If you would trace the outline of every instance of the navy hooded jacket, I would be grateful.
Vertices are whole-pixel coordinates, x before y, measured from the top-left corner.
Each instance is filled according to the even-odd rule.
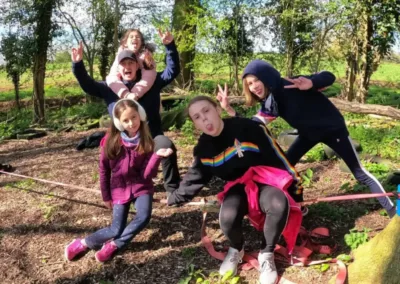
[[[260,60],[254,60],[247,65],[243,73],[242,79],[249,75],[254,75],[260,80],[273,96],[275,100],[277,108],[276,113],[285,120],[293,127],[297,129],[300,135],[304,136],[311,140],[317,141],[338,132],[348,134],[344,119],[340,112],[324,94],[317,90],[330,85],[335,81],[335,77],[332,73],[325,71],[309,76],[303,76],[312,80],[314,86],[309,90],[300,90],[296,88],[289,89],[285,89],[284,86],[292,85],[292,83],[282,78],[279,72],[267,62]],[[267,98],[259,102],[263,106]]]

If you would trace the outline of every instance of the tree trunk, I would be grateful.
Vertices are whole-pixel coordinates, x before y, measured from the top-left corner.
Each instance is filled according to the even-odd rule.
[[[120,7],[119,0],[113,0],[115,1],[114,14],[114,22],[113,41],[114,53],[117,52],[119,45],[119,32],[120,14]]]
[[[355,53],[349,53],[347,56],[346,60],[347,64],[346,69],[346,80],[342,89],[342,91],[341,96],[347,100],[348,101],[353,101],[355,97],[355,93],[354,86],[358,71],[357,64],[357,54],[355,49],[357,49],[357,47],[355,43],[353,46],[353,51],[355,51]]]
[[[399,283],[400,275],[400,217],[396,215],[391,221],[386,228],[377,235],[371,240],[361,246],[355,251],[354,255],[355,261],[348,267],[348,284],[357,284],[361,283],[366,284],[395,284]]]
[[[372,32],[373,27],[372,26],[372,21],[369,13],[371,13],[367,10],[362,17],[361,22],[362,41],[361,62],[360,75],[358,85],[358,89],[356,94],[356,98],[358,102],[365,103],[368,92],[369,84],[369,79],[372,75],[372,71],[373,57],[371,48]]]
[[[293,43],[291,40],[288,44],[287,48],[286,59],[286,77],[292,77],[293,73],[294,64],[293,51]]]
[[[196,14],[194,7],[200,5],[199,0],[192,0],[188,1],[182,0],[175,0],[172,15],[173,17],[172,22],[172,26],[176,37],[177,45],[180,50],[180,62],[181,72],[177,79],[179,85],[184,88],[193,88],[194,84],[194,77],[193,66],[192,64],[195,57],[196,34],[197,26],[193,20],[188,18]]]
[[[37,15],[37,24],[34,32],[36,41],[36,49],[33,58],[33,94],[34,116],[34,121],[42,124],[45,120],[44,95],[44,83],[48,48],[50,39],[50,35],[52,24],[51,20],[53,9],[55,6],[55,0],[44,0],[40,1],[35,1],[35,7]]]
[[[18,73],[14,73],[12,76],[12,81],[14,86],[15,94],[15,98],[17,109],[20,110],[21,106],[20,106],[19,89],[20,75]]]

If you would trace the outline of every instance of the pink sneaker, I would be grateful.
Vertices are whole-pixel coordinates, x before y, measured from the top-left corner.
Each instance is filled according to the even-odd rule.
[[[96,252],[95,257],[98,262],[105,262],[111,259],[113,255],[117,250],[118,248],[110,242],[109,242],[105,244],[100,251]]]
[[[74,240],[69,244],[65,247],[65,258],[69,261],[71,261],[79,255],[80,255],[87,251],[89,249],[81,243],[81,239],[79,238],[78,238]]]

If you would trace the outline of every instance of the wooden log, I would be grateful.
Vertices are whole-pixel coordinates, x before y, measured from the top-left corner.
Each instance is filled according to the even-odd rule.
[[[390,106],[385,106],[373,104],[363,104],[355,102],[350,102],[335,98],[330,98],[330,101],[341,111],[354,113],[367,114],[372,114],[389,117],[395,119],[400,120],[400,109],[395,108]],[[233,96],[229,98],[232,105],[241,104],[245,104],[245,98],[242,96]]]

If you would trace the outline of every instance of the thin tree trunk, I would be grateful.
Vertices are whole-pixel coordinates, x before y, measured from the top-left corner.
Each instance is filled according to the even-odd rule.
[[[34,32],[36,40],[36,50],[33,56],[33,94],[34,116],[34,121],[41,124],[45,122],[44,93],[44,84],[47,56],[47,52],[49,44],[51,28],[52,24],[51,19],[53,10],[55,6],[55,0],[44,0],[40,1],[35,1],[37,17],[38,21]]]
[[[113,0],[115,1],[114,14],[114,24],[113,39],[113,43],[114,51],[115,53],[118,49],[119,45],[119,29],[120,17],[120,13],[119,0]]]
[[[363,33],[363,41],[362,48],[361,65],[360,76],[358,84],[358,90],[356,96],[358,102],[365,103],[368,92],[369,86],[369,79],[372,74],[372,67],[373,61],[371,49],[372,29],[372,21],[368,11],[367,10],[362,18],[362,22],[361,29]]]
[[[20,110],[20,104],[19,87],[20,77],[18,73],[14,74],[13,73],[12,79],[14,87],[15,94],[15,98],[17,109]]]
[[[178,83],[181,87],[186,88],[193,88],[194,84],[194,77],[193,66],[192,64],[195,57],[195,49],[197,25],[192,22],[188,23],[187,17],[190,17],[197,12],[193,8],[200,5],[198,0],[183,1],[185,0],[175,0],[172,15],[173,15],[172,24],[173,29],[176,35],[177,46],[180,47],[180,58],[181,74],[177,78]]]

